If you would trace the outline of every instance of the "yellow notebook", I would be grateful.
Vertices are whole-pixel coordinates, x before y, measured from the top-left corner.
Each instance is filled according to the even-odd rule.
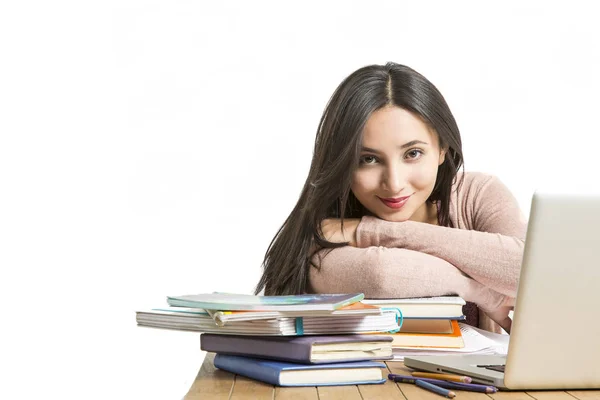
[[[400,331],[402,333],[417,333],[432,334],[436,333],[443,334],[449,334],[453,332],[452,320],[448,319],[404,319]]]
[[[394,348],[428,348],[432,347],[449,348],[462,348],[465,346],[458,322],[455,320],[451,320],[452,329],[452,333],[442,334],[408,333],[402,333],[402,329],[400,332],[393,334],[388,334],[393,337],[392,346]]]

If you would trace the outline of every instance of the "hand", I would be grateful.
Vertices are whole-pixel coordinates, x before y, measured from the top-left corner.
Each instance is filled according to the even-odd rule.
[[[509,312],[514,309],[515,298],[499,293],[489,288],[474,280],[469,280],[464,291],[458,291],[458,294],[466,300],[476,303],[480,310],[484,311],[487,316],[499,325],[508,333],[510,332],[512,321],[509,316]]]
[[[343,230],[341,224],[341,219],[324,219],[321,223],[321,229],[326,240],[335,243],[344,243],[348,242],[349,246],[357,247],[356,238],[356,231],[361,219],[344,219]]]
[[[488,311],[484,311],[489,317],[497,323],[509,334],[511,329],[512,321],[509,316],[509,312],[514,308],[512,307],[501,307],[490,312]]]
[[[509,312],[514,309],[514,298],[505,297],[505,300],[501,306],[491,309],[489,309],[484,306],[479,306],[485,313],[489,317],[504,329],[507,333],[511,334],[510,333],[512,322],[511,318],[509,316]]]

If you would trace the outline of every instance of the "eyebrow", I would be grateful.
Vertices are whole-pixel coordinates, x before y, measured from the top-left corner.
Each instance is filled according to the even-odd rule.
[[[401,149],[404,149],[415,145],[418,144],[428,145],[428,143],[418,140],[414,140],[406,143],[398,147]],[[380,153],[378,150],[363,146],[361,151],[364,151],[376,153]]]

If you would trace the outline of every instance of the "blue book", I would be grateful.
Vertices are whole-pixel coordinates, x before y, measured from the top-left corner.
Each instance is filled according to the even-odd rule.
[[[384,375],[386,364],[370,361],[336,363],[332,364],[318,364],[308,365],[261,359],[222,354],[216,354],[214,361],[215,367],[243,376],[278,386],[323,386],[369,384],[378,384],[387,381]]]

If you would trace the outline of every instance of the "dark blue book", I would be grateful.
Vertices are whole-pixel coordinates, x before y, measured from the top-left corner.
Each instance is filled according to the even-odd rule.
[[[385,371],[385,364],[371,361],[351,362],[328,364],[318,364],[308,365],[230,355],[222,354],[216,354],[214,364],[217,368],[250,378],[278,386],[323,386],[369,384],[377,384],[386,382]]]

